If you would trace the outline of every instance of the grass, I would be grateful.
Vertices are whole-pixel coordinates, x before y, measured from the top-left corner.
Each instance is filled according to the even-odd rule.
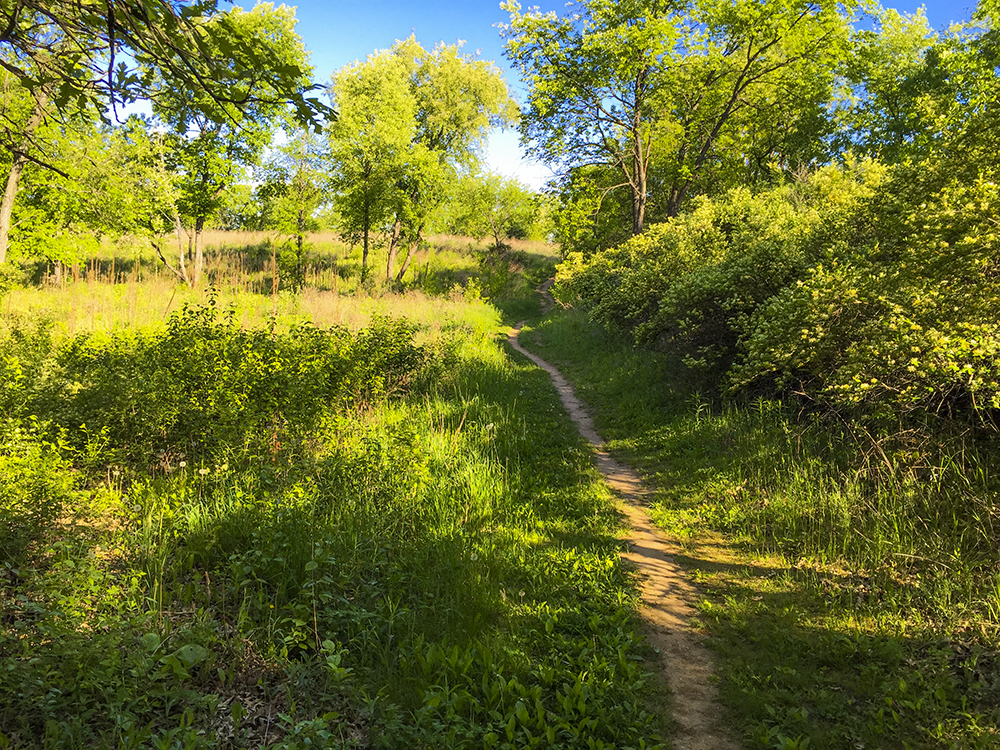
[[[558,311],[522,335],[522,340],[562,368],[595,411],[597,427],[613,451],[638,466],[658,490],[651,511],[657,523],[684,546],[683,562],[703,587],[699,617],[719,658],[720,690],[730,720],[749,748],[985,748],[1000,745],[1000,577],[996,509],[999,488],[989,467],[995,462],[995,447],[963,437],[942,435],[940,445],[907,446],[871,438],[850,425],[800,413],[771,400],[720,403],[704,396],[678,361],[634,349],[617,337],[592,325],[581,312]]]
[[[169,286],[138,278],[133,289],[95,279],[58,288],[16,290],[3,323],[0,365],[0,529],[29,529],[0,549],[0,747],[92,748],[407,747],[657,747],[664,724],[646,706],[645,650],[635,625],[635,585],[620,560],[620,518],[544,373],[509,358],[498,341],[501,315],[468,290],[439,298],[417,290],[369,296],[316,291],[262,297],[240,287],[221,288],[213,305],[180,289],[164,322]],[[48,308],[51,325],[34,325],[32,303]],[[136,310],[132,321],[112,318],[115,307]],[[73,312],[102,298],[106,307]]]
[[[343,245],[332,233],[319,233],[309,236],[303,288],[297,292],[284,287],[272,264],[282,239],[269,232],[205,232],[207,282],[193,290],[182,284],[147,251],[123,257],[121,248],[108,247],[98,256],[55,279],[50,266],[38,265],[29,272],[39,282],[16,288],[0,298],[0,317],[10,322],[49,320],[61,335],[163,325],[170,315],[186,305],[203,305],[213,298],[221,308],[234,308],[239,324],[249,327],[265,325],[272,317],[285,327],[306,320],[318,326],[344,325],[357,330],[379,315],[402,316],[433,329],[449,325],[468,315],[469,304],[482,316],[489,306],[475,303],[481,297],[501,309],[507,324],[537,313],[537,300],[530,290],[548,276],[556,258],[551,247],[539,242],[513,241],[511,250],[501,255],[487,253],[487,243],[467,238],[434,235],[417,255],[407,287],[376,283],[377,274],[364,288],[360,284],[360,250]],[[378,270],[379,255],[373,255],[372,267]]]

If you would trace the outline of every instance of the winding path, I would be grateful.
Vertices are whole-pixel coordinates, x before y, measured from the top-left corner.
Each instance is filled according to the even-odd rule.
[[[640,612],[646,624],[646,636],[659,655],[673,698],[673,718],[676,724],[674,750],[737,750],[739,746],[723,731],[720,720],[721,712],[712,678],[713,667],[710,655],[691,625],[696,594],[695,589],[673,558],[677,552],[653,525],[644,507],[649,490],[634,470],[615,461],[604,448],[604,442],[596,431],[592,420],[570,384],[554,366],[522,347],[518,340],[519,331],[526,321],[521,321],[507,334],[510,345],[549,374],[568,413],[577,425],[581,435],[594,446],[596,464],[611,488],[619,494],[631,527],[628,552],[622,556],[635,564],[641,576],[643,607]],[[550,279],[537,288],[545,298],[544,315],[555,304],[548,290],[552,283]]]

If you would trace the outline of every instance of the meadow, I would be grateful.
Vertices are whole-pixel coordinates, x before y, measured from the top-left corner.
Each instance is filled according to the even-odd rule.
[[[637,632],[635,583],[620,559],[620,522],[614,504],[543,373],[510,357],[502,343],[504,316],[537,308],[529,276],[548,272],[552,260],[523,250],[498,271],[459,247],[461,260],[436,275],[434,251],[418,261],[425,275],[407,289],[358,286],[356,275],[339,275],[354,256],[318,251],[302,291],[267,283],[267,258],[255,264],[251,237],[212,249],[210,283],[197,292],[178,287],[142,259],[96,258],[55,283],[47,273],[2,299],[0,403],[0,593],[0,748],[519,747],[652,748],[663,742],[662,706],[648,705],[647,653]],[[321,287],[322,272],[338,289]]]
[[[637,626],[635,581],[619,556],[625,542],[614,503],[544,374],[509,352],[502,341],[511,322],[530,316],[520,340],[563,369],[589,404],[611,451],[638,467],[656,489],[651,511],[702,591],[697,622],[716,654],[725,725],[748,748],[991,748],[1000,739],[1000,561],[993,445],[963,430],[892,445],[830,415],[759,397],[718,398],[671,355],[639,349],[571,307],[540,315],[534,284],[551,275],[556,257],[538,242],[496,255],[471,239],[435,237],[407,286],[379,282],[378,266],[362,284],[358,252],[326,235],[312,236],[304,274],[295,285],[282,273],[280,237],[219,233],[209,245],[208,284],[193,290],[180,285],[150,257],[101,254],[58,279],[40,263],[0,300],[0,430],[0,619],[0,747],[108,748],[503,747],[669,747],[671,702]]]
[[[306,238],[307,250],[299,273],[291,239],[273,232],[225,232],[216,230],[205,232],[206,265],[204,282],[194,289],[179,283],[149,247],[131,247],[128,242],[108,243],[96,254],[71,266],[58,267],[41,260],[27,266],[16,286],[0,300],[5,319],[48,320],[61,335],[159,325],[186,304],[205,304],[211,294],[222,308],[233,309],[240,325],[260,325],[271,316],[283,327],[307,320],[318,326],[343,325],[357,329],[379,315],[397,315],[431,326],[448,313],[447,298],[487,295],[510,316],[531,313],[524,305],[531,287],[548,277],[558,255],[543,242],[511,240],[509,251],[502,257],[488,251],[487,241],[433,234],[414,258],[405,296],[382,294],[393,291],[393,285],[384,281],[383,255],[373,251],[367,281],[362,283],[361,250],[344,243],[332,232],[313,233]]]

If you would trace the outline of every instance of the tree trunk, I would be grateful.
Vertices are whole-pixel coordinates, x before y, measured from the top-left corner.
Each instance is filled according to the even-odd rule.
[[[193,275],[192,288],[197,287],[200,281],[204,268],[203,239],[204,217],[200,216],[196,219],[194,235],[195,255],[194,262],[195,266]]]
[[[497,217],[491,213],[489,220],[490,226],[494,239],[494,248],[499,253],[503,248],[503,226],[501,221],[497,219]]]
[[[40,124],[44,118],[48,97],[44,87],[37,94],[31,115],[25,127],[23,134],[21,146],[13,151],[13,159],[7,179],[3,196],[0,200],[0,265],[6,261],[13,208],[19,186],[19,181],[25,165],[29,162],[26,151],[30,137]]]
[[[295,284],[300,289],[304,282],[303,259],[303,252],[305,225],[305,211],[304,206],[300,204],[297,219],[297,228],[298,232],[297,237],[296,275]]]
[[[189,286],[192,286],[186,267],[186,253],[183,242],[183,235],[185,232],[179,215],[175,207],[174,216],[175,233],[177,238],[178,254],[179,263],[178,264],[179,271],[175,270],[164,260],[165,265],[172,271],[179,276],[180,280]]]
[[[366,193],[364,206],[363,231],[363,244],[362,271],[361,278],[363,282],[366,279],[368,271],[367,264],[369,249],[370,215],[370,202]]]
[[[0,203],[0,264],[5,263],[9,242],[9,235],[13,206],[17,193],[19,180],[27,160],[19,151],[15,156],[9,172],[3,197]]]
[[[175,269],[167,260],[162,251],[158,242],[153,241],[152,244],[158,256],[163,263],[178,279],[180,281],[184,283],[188,283],[186,276],[182,271]],[[180,258],[183,260],[183,253]]]
[[[386,271],[386,279],[390,281],[393,277],[395,263],[401,232],[401,220],[397,214],[393,227],[388,253]]]
[[[642,131],[643,120],[641,103],[644,99],[643,93],[649,71],[647,67],[639,73],[636,80],[635,91],[636,104],[632,127],[632,160],[633,160],[631,181],[632,189],[632,214],[633,224],[632,229],[633,235],[638,235],[643,231],[644,223],[644,216],[647,199],[647,161],[648,153],[644,153]]]
[[[690,184],[690,179],[679,185],[675,185],[670,191],[666,206],[666,212],[669,217],[674,217],[678,215]]]
[[[646,193],[647,187],[646,172],[638,162],[635,169],[636,175],[636,187],[633,191],[632,210],[633,223],[632,228],[633,235],[638,235],[643,231],[644,223],[644,216],[647,200]]]
[[[406,257],[396,277],[396,282],[401,282],[410,265],[420,241],[419,238],[410,243]]]
[[[396,278],[397,282],[401,282],[412,261],[416,251],[420,244],[423,227],[422,223],[418,230],[415,239],[410,243],[406,257]]]

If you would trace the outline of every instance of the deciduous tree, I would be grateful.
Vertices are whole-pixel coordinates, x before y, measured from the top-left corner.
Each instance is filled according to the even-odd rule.
[[[270,204],[270,225],[282,231],[294,235],[296,247],[295,283],[301,284],[304,272],[303,261],[305,234],[317,226],[314,215],[324,198],[329,177],[327,170],[328,161],[324,142],[308,131],[299,131],[287,142],[274,150],[257,175],[262,181],[256,194]]]
[[[464,234],[479,239],[490,236],[497,250],[503,249],[509,239],[527,237],[531,232],[539,212],[539,197],[515,179],[507,178],[494,174],[465,175],[456,185],[447,226],[448,230],[455,234]]]
[[[787,130],[811,121],[829,92],[833,66],[846,39],[846,24],[832,0],[751,0],[734,4],[729,0],[696,0],[690,3],[672,3],[661,0],[582,0],[564,17],[535,10],[523,12],[515,0],[503,5],[512,21],[504,27],[507,54],[529,86],[529,101],[522,120],[522,138],[534,155],[563,172],[582,166],[612,167],[620,179],[602,190],[628,189],[631,196],[632,233],[643,231],[648,200],[658,200],[667,216],[676,215],[692,188],[704,186],[707,174],[724,162],[744,164],[751,154],[757,161],[768,158],[783,142],[762,136],[764,125],[780,117]],[[650,195],[650,169],[660,159],[659,195]]]
[[[287,105],[300,122],[316,126],[318,117],[332,111],[308,93],[312,90],[305,58],[293,60],[248,33],[239,13],[217,13],[217,0],[88,0],[19,0],[0,4],[0,65],[8,75],[7,91],[16,85],[25,93],[31,104],[26,115],[14,121],[5,118],[0,145],[8,151],[10,161],[0,213],[0,262],[5,261],[11,216],[21,174],[28,164],[55,166],[35,132],[45,121],[58,115],[63,120],[80,111],[103,117],[107,111],[149,95],[153,76],[168,82],[174,91],[188,91],[212,104],[217,117],[232,119],[261,106]]]
[[[188,220],[188,245],[194,256],[194,268],[188,279],[191,286],[198,285],[203,267],[202,234],[207,220],[221,208],[225,188],[243,176],[243,171],[257,162],[279,126],[291,123],[283,89],[278,91],[267,77],[246,78],[245,60],[230,58],[228,67],[220,73],[232,86],[247,92],[239,106],[201,90],[178,88],[155,68],[146,70],[152,81],[150,93],[154,114],[171,129],[169,162],[178,173],[179,196],[175,220],[179,235],[184,218]],[[207,26],[222,25],[240,38],[243,49],[252,51],[255,57],[269,59],[287,71],[295,71],[299,77],[289,83],[291,88],[308,86],[307,52],[295,31],[294,9],[262,2],[250,11],[235,8],[210,20]],[[224,57],[230,49],[222,43],[215,52],[216,57]]]
[[[147,97],[149,67],[155,69],[178,89],[201,92],[221,109],[241,109],[278,98],[290,105],[302,123],[315,123],[318,114],[329,113],[329,107],[307,94],[316,87],[305,84],[310,72],[304,61],[291,62],[247,35],[236,14],[218,13],[216,0],[25,0],[0,3],[0,65],[15,76],[30,92],[45,90],[60,110],[73,103],[101,111],[110,103],[113,107]],[[132,64],[141,60],[145,69]]]
[[[397,183],[401,180],[416,127],[415,112],[416,106],[409,87],[407,66],[401,58],[389,51],[370,54],[366,61],[347,66],[334,75],[334,92],[339,117],[329,130],[333,194],[342,219],[341,228],[346,236],[362,243],[362,275],[366,277],[373,234],[390,218]]]
[[[460,168],[469,169],[477,166],[480,151],[491,128],[511,122],[517,111],[502,74],[493,63],[462,53],[460,45],[438,44],[431,52],[425,49],[412,37],[395,45],[393,50],[407,65],[409,72],[409,87],[414,100],[416,125],[411,151],[414,169],[410,170],[400,193],[388,256],[387,276],[392,277],[397,243],[404,238],[408,241],[407,253],[396,275],[397,282],[403,279],[422,238],[423,230],[430,212],[443,198],[446,183],[454,178]]]
[[[340,146],[335,146],[339,188],[338,201],[347,229],[363,236],[366,248],[370,231],[387,217],[391,217],[385,277],[402,281],[418,246],[430,212],[443,197],[447,182],[455,177],[460,167],[474,167],[491,126],[509,122],[516,112],[504,79],[494,64],[461,53],[461,46],[440,44],[429,52],[412,37],[396,43],[391,50],[369,56],[368,61],[343,69],[334,80],[342,120],[331,130]],[[403,263],[395,270],[396,255],[405,243],[408,247]]]
[[[923,141],[926,147],[927,112],[918,105],[918,100],[941,85],[940,53],[934,47],[937,37],[932,31],[922,8],[912,15],[902,14],[892,8],[878,11],[876,28],[859,30],[853,35],[851,48],[843,64],[836,113],[839,129],[836,145],[839,150],[849,149],[877,157],[888,162],[896,162],[907,156],[916,156],[922,149],[916,141]]]

